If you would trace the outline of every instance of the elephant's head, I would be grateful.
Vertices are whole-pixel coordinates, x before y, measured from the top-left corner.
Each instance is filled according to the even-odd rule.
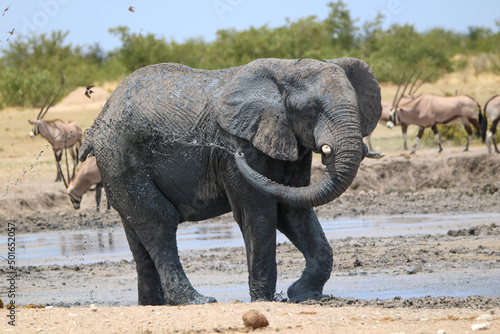
[[[307,207],[321,205],[332,201],[345,191],[353,180],[364,156],[377,157],[373,152],[369,152],[361,139],[373,131],[381,115],[381,98],[379,85],[369,66],[363,61],[351,58],[342,58],[334,60],[320,61],[307,59],[295,60],[261,59],[242,67],[231,80],[215,93],[215,107],[217,120],[220,126],[231,134],[249,141],[258,149],[272,158],[291,161],[300,159],[302,151],[309,150],[322,154],[323,162],[326,166],[325,173],[320,181],[306,187],[291,187],[279,184],[258,173],[248,165],[243,154],[237,153],[235,157],[238,167],[247,180],[262,192],[268,194],[289,205]]]

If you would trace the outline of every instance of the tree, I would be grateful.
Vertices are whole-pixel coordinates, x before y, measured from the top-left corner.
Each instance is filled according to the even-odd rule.
[[[330,12],[325,22],[326,28],[331,37],[333,44],[343,49],[348,50],[355,48],[356,31],[359,29],[354,25],[357,20],[353,20],[350,13],[346,5],[342,0],[338,0],[337,2],[331,2],[326,5],[330,8]]]
[[[68,32],[56,31],[49,34],[34,35],[27,37],[20,37],[11,42],[7,48],[3,50],[4,55],[0,60],[0,93],[3,106],[11,105],[26,106],[40,106],[52,88],[61,86],[61,73],[65,74],[65,89],[61,96],[80,85],[84,85],[91,81],[93,74],[91,67],[96,65],[93,61],[85,60],[80,49],[64,42]]]
[[[145,35],[134,33],[130,33],[130,28],[123,26],[109,29],[109,32],[114,35],[118,36],[122,43],[120,48],[113,52],[111,56],[116,56],[124,65],[128,72],[132,72],[139,68],[149,65],[169,61],[170,57],[170,48],[168,42],[163,38],[158,38],[153,34],[149,33]]]

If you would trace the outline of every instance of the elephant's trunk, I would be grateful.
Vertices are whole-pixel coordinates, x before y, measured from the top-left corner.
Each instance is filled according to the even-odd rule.
[[[341,140],[335,141],[335,145],[327,144],[326,148],[322,148],[323,154],[323,160],[326,165],[325,171],[320,181],[314,184],[304,187],[291,187],[280,184],[271,180],[257,172],[248,165],[243,154],[239,153],[235,157],[238,168],[244,177],[256,188],[262,192],[271,196],[288,205],[299,207],[310,207],[322,205],[330,202],[337,198],[349,187],[357,173],[360,164],[365,154],[365,148],[359,131],[354,131],[354,134],[348,135],[340,135]],[[328,155],[328,147],[332,150]],[[320,147],[324,147],[323,143]]]

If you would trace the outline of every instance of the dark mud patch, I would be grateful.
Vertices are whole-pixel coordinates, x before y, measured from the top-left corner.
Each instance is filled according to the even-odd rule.
[[[437,297],[426,296],[417,298],[405,298],[397,297],[390,299],[366,299],[348,298],[328,297],[324,298],[319,301],[313,301],[311,300],[301,303],[307,305],[319,305],[327,307],[369,307],[392,308],[427,309],[449,309],[462,308],[483,310],[487,310],[500,308],[500,297],[493,298],[493,297],[470,296],[465,298],[457,298],[441,296]]]

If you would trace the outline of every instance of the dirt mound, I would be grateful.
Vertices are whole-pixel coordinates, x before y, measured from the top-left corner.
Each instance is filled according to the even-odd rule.
[[[500,156],[477,152],[473,153],[465,153],[439,157],[423,157],[407,158],[403,156],[389,157],[376,161],[364,161],[361,165],[355,179],[346,193],[375,192],[387,194],[393,192],[415,192],[433,189],[452,189],[466,193],[472,192],[484,194],[493,194],[499,191],[500,185]],[[325,167],[318,162],[314,163],[312,173],[312,182],[319,180]]]
[[[379,215],[398,215],[459,212],[466,213],[495,212],[498,205],[498,197],[500,186],[500,155],[488,155],[483,147],[478,147],[470,152],[450,152],[443,154],[434,154],[435,150],[428,150],[410,158],[405,155],[393,155],[380,160],[366,160],[362,162],[355,179],[349,189],[336,200],[315,209],[321,218],[330,219],[340,216]],[[314,162],[312,174],[312,183],[320,178],[324,168],[318,160]]]
[[[500,185],[500,161],[499,156],[484,154],[474,154],[444,157],[443,159],[437,159],[433,157],[414,159],[399,158],[382,161],[375,164],[361,166],[357,176],[351,187],[352,191],[376,191],[386,193],[397,191],[412,192],[430,189],[450,189],[458,188],[466,192],[471,191],[490,192],[495,193]]]

